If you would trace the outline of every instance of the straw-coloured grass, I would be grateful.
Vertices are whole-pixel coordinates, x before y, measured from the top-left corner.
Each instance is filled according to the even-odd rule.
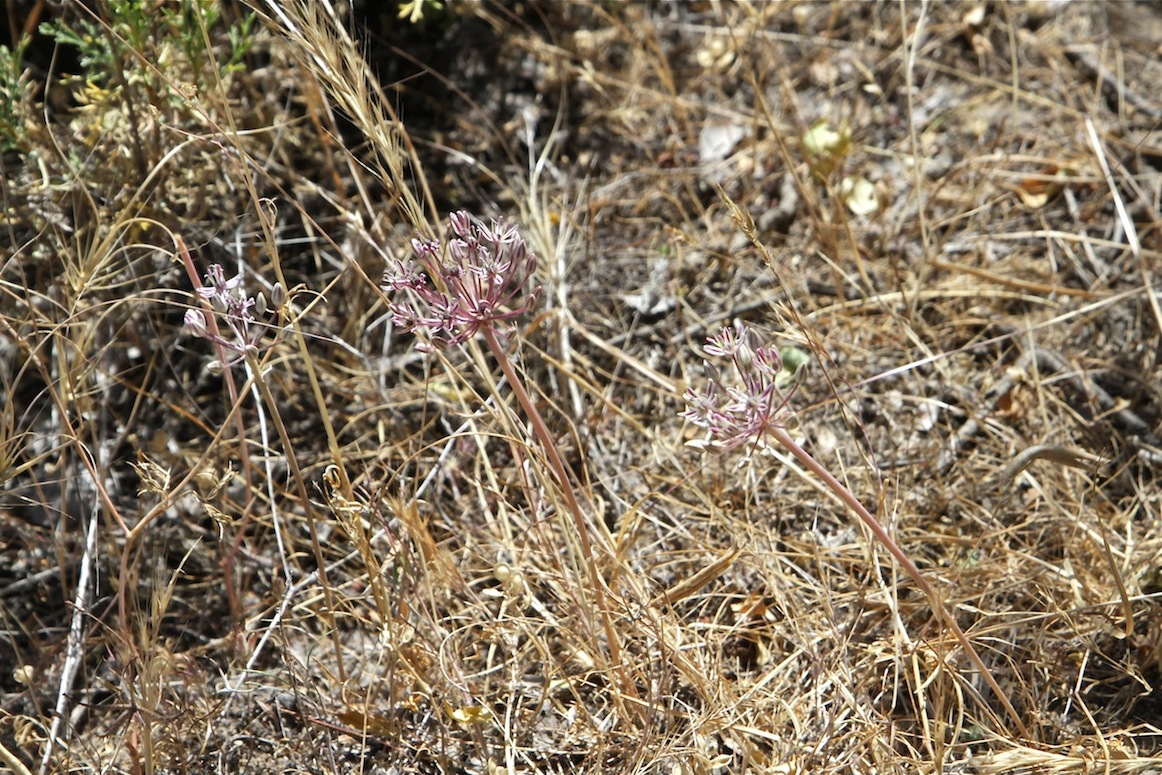
[[[184,4],[141,11],[112,0],[93,11],[67,2],[54,18],[14,18],[18,31],[47,20],[92,34],[31,38],[18,58],[22,80],[0,76],[5,216],[0,251],[0,763],[15,772],[1029,772],[1154,772],[1157,764],[1162,536],[1159,526],[1159,183],[1158,12],[1148,3],[570,3],[408,5],[418,18],[324,2]],[[384,270],[415,257],[412,239],[450,241],[449,212],[515,223],[537,257],[534,308],[449,347],[418,350]],[[780,378],[778,429],[837,478],[830,487],[792,446],[718,448],[681,412],[714,374],[706,338],[739,321],[801,368]],[[229,320],[202,286],[213,263],[236,276],[252,346],[231,349]],[[918,568],[926,591],[838,494],[846,487]]]

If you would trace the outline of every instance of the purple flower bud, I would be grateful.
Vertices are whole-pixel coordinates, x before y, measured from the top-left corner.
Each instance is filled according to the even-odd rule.
[[[197,338],[205,338],[208,332],[208,328],[206,320],[203,314],[199,310],[191,309],[186,311],[184,318],[184,326],[191,334]]]
[[[429,268],[438,262],[439,256],[440,243],[435,240],[427,240],[416,238],[411,241],[413,250],[417,257]]]
[[[772,382],[776,376],[782,369],[782,363],[781,358],[777,350],[772,347],[758,347],[755,351],[755,359],[754,364],[755,368],[763,372]]]
[[[449,219],[453,233],[462,238],[467,237],[471,235],[471,217],[467,211],[461,210],[450,214]]]
[[[469,258],[471,254],[469,244],[466,240],[458,238],[459,239],[453,239],[448,242],[448,249],[449,255],[453,262],[458,263],[463,262]]]

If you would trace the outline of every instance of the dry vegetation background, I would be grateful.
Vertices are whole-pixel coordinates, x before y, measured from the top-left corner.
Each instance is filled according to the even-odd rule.
[[[37,33],[5,67],[3,217],[0,250],[0,751],[10,769],[37,772],[981,772],[1159,772],[1162,557],[1159,338],[1162,11],[1151,2],[459,2],[401,21],[396,4],[261,6],[249,31],[245,5],[106,2],[9,3],[9,31]],[[568,461],[588,516],[613,550],[598,557],[622,662],[615,666],[560,492],[492,360],[475,347],[423,356],[386,318],[379,276],[416,234],[439,234],[453,208],[515,220],[540,257],[541,302],[507,343]],[[736,319],[811,357],[791,398],[793,433],[867,504],[938,588],[1020,714],[1024,737],[913,585],[818,481],[784,456],[705,452],[687,445],[702,434],[678,417],[685,386],[702,384],[705,336]],[[238,399],[208,366],[214,351],[181,327],[194,287],[180,263],[179,237],[201,272],[217,261],[269,296],[276,279],[294,291],[281,327],[264,338],[265,402],[241,365],[231,369]],[[37,23],[64,23],[78,38],[38,33]]]

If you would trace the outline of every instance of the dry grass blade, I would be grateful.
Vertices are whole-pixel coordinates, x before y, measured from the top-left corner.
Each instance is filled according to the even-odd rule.
[[[743,550],[735,548],[725,553],[711,563],[694,574],[660,593],[650,600],[649,606],[674,605],[696,594],[725,573],[734,564]]]
[[[368,139],[381,166],[383,184],[387,185],[408,224],[423,233],[433,233],[427,216],[435,207],[420,163],[405,126],[394,113],[392,106],[340,18],[331,0],[280,2],[272,0],[260,8],[285,37],[306,69],[324,86],[340,108],[353,120]],[[417,193],[412,187],[418,184],[421,190]]]

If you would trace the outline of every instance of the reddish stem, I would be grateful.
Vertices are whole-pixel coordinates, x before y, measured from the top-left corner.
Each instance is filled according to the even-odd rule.
[[[971,661],[981,673],[1011,719],[1024,737],[1030,738],[1030,733],[1016,710],[955,619],[946,608],[934,589],[927,581],[914,563],[870,512],[861,503],[852,492],[796,442],[784,428],[775,426],[769,432],[796,459],[817,476],[845,503],[900,564],[925,595],[938,615],[951,630]]]
[[[609,646],[611,662],[621,675],[626,692],[632,697],[636,696],[636,691],[622,663],[619,643],[610,615],[604,590],[605,584],[599,573],[593,553],[590,531],[568,474],[561,458],[555,441],[543,419],[527,392],[492,327],[486,325],[479,328],[490,350],[502,369],[513,392],[533,427],[534,433],[539,440],[552,468],[573,519],[587,565],[596,605],[600,613]]]

